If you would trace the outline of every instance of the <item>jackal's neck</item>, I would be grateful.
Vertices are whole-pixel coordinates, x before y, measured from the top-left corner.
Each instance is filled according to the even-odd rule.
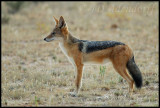
[[[69,33],[66,40],[63,41],[66,42],[69,44],[75,43],[79,41],[79,39],[75,37],[70,33]]]
[[[78,39],[71,35],[73,34],[69,33],[66,39],[62,40],[64,41],[62,42],[63,41],[59,42],[59,45],[61,49],[65,55],[68,55],[67,50],[71,49],[71,46],[75,44],[74,43],[78,42],[80,40]]]

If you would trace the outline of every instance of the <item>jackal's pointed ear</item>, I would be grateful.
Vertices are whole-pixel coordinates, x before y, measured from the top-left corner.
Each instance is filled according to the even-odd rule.
[[[66,23],[63,17],[61,16],[59,20],[59,23],[58,27],[61,28],[67,27]]]
[[[58,19],[56,19],[53,15],[53,17],[55,21],[56,25],[58,25],[58,21],[59,23]]]

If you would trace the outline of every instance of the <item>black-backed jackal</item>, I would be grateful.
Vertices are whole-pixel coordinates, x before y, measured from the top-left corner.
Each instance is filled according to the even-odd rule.
[[[128,82],[129,86],[129,92],[132,92],[134,87],[134,82],[137,88],[141,88],[142,84],[142,77],[141,73],[134,60],[134,56],[132,50],[125,44],[120,42],[112,41],[96,41],[80,40],[72,36],[68,29],[67,25],[63,17],[61,16],[59,20],[58,20],[54,17],[56,24],[55,28],[53,30],[44,40],[48,42],[55,40],[57,40],[59,41],[59,45],[63,52],[67,57],[74,67],[76,72],[77,72],[76,81],[76,92],[75,92],[77,95],[81,86],[81,82],[83,69],[84,65],[90,63],[90,64],[94,63],[103,64],[107,62],[107,60],[111,61],[116,71]],[[127,68],[130,74],[130,76],[126,70]]]

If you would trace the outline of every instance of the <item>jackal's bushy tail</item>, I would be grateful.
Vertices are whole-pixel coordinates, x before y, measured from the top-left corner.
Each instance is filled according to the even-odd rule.
[[[141,88],[142,86],[142,76],[140,71],[134,60],[134,55],[127,63],[127,68],[130,74],[135,82],[135,84],[137,88]]]

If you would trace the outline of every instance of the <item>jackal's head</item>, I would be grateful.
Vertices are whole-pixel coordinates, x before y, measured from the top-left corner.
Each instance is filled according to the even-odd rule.
[[[67,26],[65,21],[63,17],[61,16],[59,20],[59,21],[54,17],[56,24],[56,25],[52,32],[45,38],[43,39],[48,42],[49,42],[53,40],[58,40],[62,41],[66,39],[67,39],[68,34],[69,34]]]

